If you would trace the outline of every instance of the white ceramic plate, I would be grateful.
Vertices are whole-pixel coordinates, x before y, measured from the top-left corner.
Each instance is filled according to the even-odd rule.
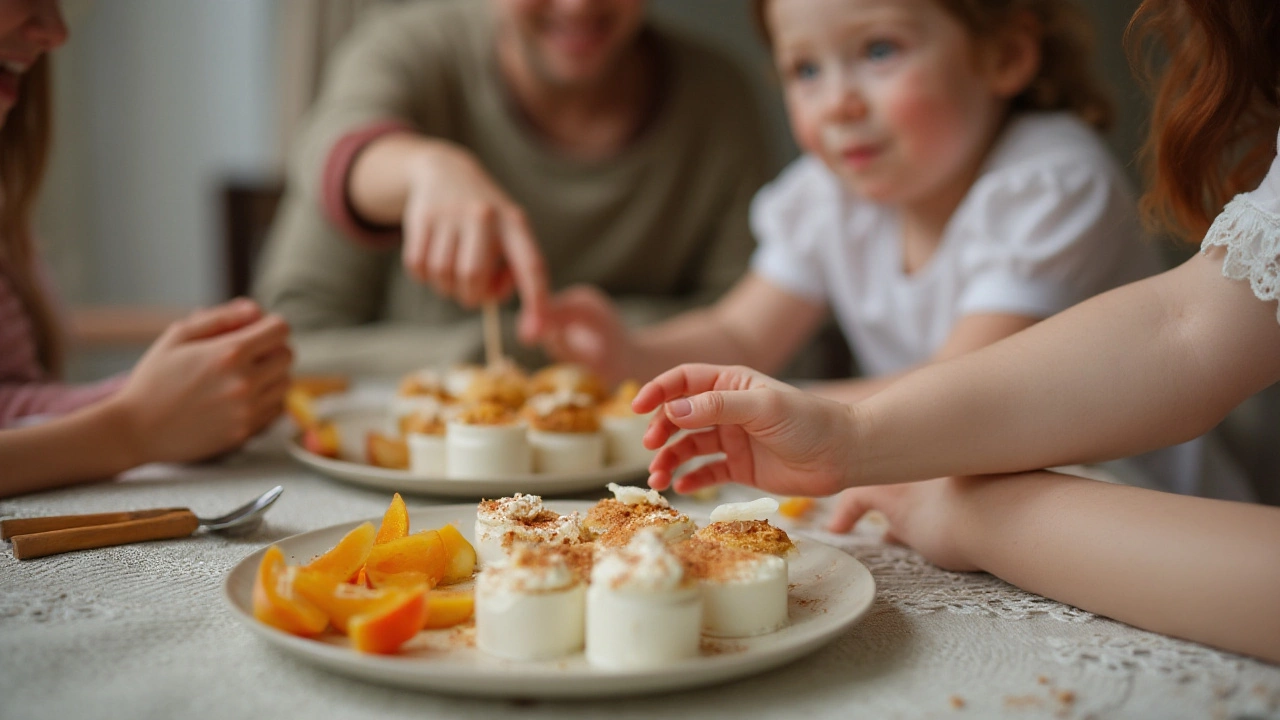
[[[257,567],[266,549],[253,552],[230,571],[225,584],[225,594],[234,614],[268,643],[288,653],[341,674],[390,685],[462,695],[525,698],[574,698],[631,695],[703,686],[752,675],[787,663],[814,651],[846,632],[871,606],[876,588],[870,572],[851,555],[821,543],[799,539],[796,554],[790,558],[790,625],[773,633],[748,639],[704,639],[702,656],[647,671],[608,671],[589,666],[581,653],[564,659],[539,662],[508,661],[486,655],[474,647],[474,628],[425,631],[406,644],[398,656],[363,655],[349,648],[346,638],[331,631],[314,640],[292,636],[255,620],[252,613],[252,588]],[[331,547],[359,523],[351,522],[293,536],[277,543],[290,563],[303,563]],[[472,541],[475,516],[474,505],[450,505],[410,511],[411,529],[426,529],[452,522]],[[546,506],[559,512],[586,511],[592,503],[577,501],[551,501]]]
[[[340,480],[396,492],[418,493],[460,498],[500,497],[520,492],[548,496],[569,494],[601,489],[611,482],[623,484],[648,477],[648,465],[611,466],[592,472],[568,474],[535,473],[488,478],[461,479],[415,475],[406,470],[393,470],[346,459],[330,459],[310,452],[301,446],[299,434],[288,441],[288,451],[299,462],[321,473]],[[391,421],[384,407],[349,406],[322,414],[337,425],[342,457],[364,460],[364,438],[369,431],[392,433]]]

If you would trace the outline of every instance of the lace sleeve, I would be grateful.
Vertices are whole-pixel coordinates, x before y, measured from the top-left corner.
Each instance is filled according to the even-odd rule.
[[[1244,195],[1239,195],[1228,204],[1210,227],[1202,244],[1201,253],[1207,253],[1211,248],[1220,246],[1226,248],[1226,256],[1223,263],[1223,276],[1235,280],[1248,280],[1254,294],[1263,301],[1280,301],[1280,216],[1257,205]],[[1277,307],[1277,321],[1280,322],[1280,307]]]

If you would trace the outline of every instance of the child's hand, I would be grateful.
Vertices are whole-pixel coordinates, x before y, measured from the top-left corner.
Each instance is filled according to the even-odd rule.
[[[860,518],[872,509],[883,513],[889,521],[889,529],[885,536],[886,541],[897,542],[910,546],[935,565],[952,571],[975,571],[980,569],[966,558],[957,529],[964,527],[962,503],[976,484],[990,481],[982,478],[943,478],[933,480],[893,485],[848,488],[837,497],[837,505],[827,527],[828,531],[841,533],[850,531]]]
[[[657,377],[641,389],[632,405],[635,412],[644,413],[666,405],[653,419],[643,441],[648,448],[660,448],[678,429],[714,429],[689,434],[660,450],[651,463],[650,486],[662,490],[671,485],[673,470],[695,456],[725,452],[728,457],[686,474],[675,483],[676,491],[684,493],[718,483],[735,482],[786,495],[830,495],[848,486],[854,463],[854,425],[851,407],[805,393],[748,368],[705,365],[682,365]]]
[[[452,298],[469,307],[505,298],[514,288],[518,289],[522,305],[518,331],[523,342],[533,342],[542,331],[549,286],[544,260],[522,209],[497,185],[474,157],[459,149],[436,148],[412,170],[402,221],[403,232],[402,261],[408,275],[421,282],[430,283],[441,296]]]
[[[288,385],[292,354],[288,346],[288,326],[279,316],[264,316],[257,305],[247,300],[240,300],[197,312],[169,327],[140,360],[123,389],[114,399],[123,409],[139,462],[198,460],[236,447],[264,428],[279,415]]]
[[[541,339],[545,351],[556,361],[577,363],[587,367],[611,385],[634,376],[628,358],[635,353],[626,327],[609,297],[597,288],[589,285],[577,285],[560,292],[550,300],[545,331]]]

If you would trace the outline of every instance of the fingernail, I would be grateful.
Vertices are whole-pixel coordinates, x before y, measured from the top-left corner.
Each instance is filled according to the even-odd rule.
[[[668,414],[672,417],[684,417],[689,415],[692,411],[691,402],[685,398],[682,398],[672,401],[667,404]]]

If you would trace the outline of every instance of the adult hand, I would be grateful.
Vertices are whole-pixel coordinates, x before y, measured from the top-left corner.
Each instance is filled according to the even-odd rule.
[[[595,286],[579,285],[568,288],[552,297],[549,302],[546,324],[541,339],[544,349],[555,361],[576,363],[587,367],[611,385],[634,376],[628,359],[634,356],[636,350],[625,325],[609,297]]]
[[[256,304],[247,300],[239,300],[197,312],[171,325],[142,357],[125,386],[112,400],[122,406],[139,463],[159,461],[193,461],[235,448],[270,424],[281,412],[293,355],[287,344],[289,326],[278,316],[264,316]]]
[[[635,412],[646,413],[662,406],[662,411],[655,415],[644,438],[646,448],[661,448],[650,465],[650,486],[660,490],[669,487],[674,469],[696,456],[725,453],[726,459],[710,463],[681,477],[675,484],[677,492],[690,492],[716,483],[735,482],[786,495],[830,495],[848,486],[852,472],[856,439],[852,408],[801,391],[748,368],[707,365],[683,365],[662,374],[642,388],[632,404]],[[681,428],[695,431],[665,447],[661,447]]]
[[[518,328],[523,342],[534,342],[542,331],[548,297],[548,280],[544,259],[529,227],[524,212],[498,187],[478,161],[464,150],[436,143],[421,154],[409,167],[409,185],[402,221],[403,232],[402,259],[408,275],[421,282],[431,284],[440,295],[455,299],[467,307],[504,299],[517,288],[522,304]]]

